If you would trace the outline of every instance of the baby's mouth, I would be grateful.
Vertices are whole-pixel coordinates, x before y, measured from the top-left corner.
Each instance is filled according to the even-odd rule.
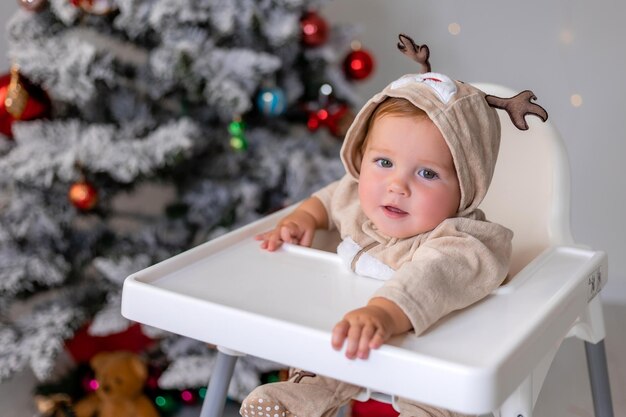
[[[408,213],[396,207],[387,205],[382,207],[385,213],[389,216],[394,217],[399,217],[407,215]]]

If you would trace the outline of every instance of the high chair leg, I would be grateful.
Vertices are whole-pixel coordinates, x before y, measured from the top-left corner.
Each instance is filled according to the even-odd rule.
[[[613,411],[608,373],[604,340],[595,343],[585,342],[585,348],[587,363],[591,386],[592,396],[594,407],[595,417],[614,417]]]
[[[207,392],[201,410],[200,417],[221,417],[223,413],[230,381],[232,377],[237,359],[239,355],[226,353],[221,350],[218,350],[216,363],[208,385]]]

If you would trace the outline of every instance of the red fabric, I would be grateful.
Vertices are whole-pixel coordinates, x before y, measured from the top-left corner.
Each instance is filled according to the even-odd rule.
[[[103,351],[109,351],[124,350],[138,353],[142,351],[154,341],[142,333],[141,328],[139,324],[132,324],[126,331],[119,333],[106,336],[93,336],[88,334],[88,325],[80,329],[71,340],[66,341],[66,348],[76,363],[87,362],[96,354]]]
[[[351,417],[396,417],[400,414],[392,407],[392,405],[373,400],[369,400],[365,402],[352,401],[351,408]]]

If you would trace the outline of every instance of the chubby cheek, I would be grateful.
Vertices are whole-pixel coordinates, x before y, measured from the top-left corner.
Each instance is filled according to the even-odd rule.
[[[459,199],[455,190],[437,189],[439,190],[430,190],[424,193],[423,197],[419,203],[419,207],[427,224],[433,228],[447,218],[452,217],[457,211],[459,203]]]
[[[358,190],[360,202],[363,210],[368,217],[372,214],[372,210],[378,206],[379,197],[380,192],[379,187],[376,187],[376,182],[372,180],[371,176],[366,172],[362,172],[359,179]]]

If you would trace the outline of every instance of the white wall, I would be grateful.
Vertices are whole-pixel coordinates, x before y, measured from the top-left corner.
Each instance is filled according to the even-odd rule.
[[[613,0],[590,2],[579,0],[542,1],[460,0],[443,2],[420,0],[336,0],[324,8],[323,14],[329,21],[359,23],[362,27],[360,40],[375,56],[378,66],[375,75],[359,86],[360,95],[366,100],[390,81],[405,73],[417,72],[417,65],[396,50],[397,34],[403,32],[413,37],[417,43],[426,43],[430,46],[432,69],[465,81],[484,81],[500,83],[519,90],[532,89],[563,136],[570,156],[572,176],[572,229],[576,241],[609,252],[609,282],[603,294],[605,301],[626,303],[626,172],[623,168],[626,155],[626,135],[624,125],[626,118],[626,26],[622,23],[626,12],[626,3]],[[570,96],[578,93],[584,101],[580,107],[571,106]],[[447,29],[450,23],[460,24],[460,34],[452,35]],[[541,173],[528,166],[528,175],[541,180]]]
[[[626,185],[621,167],[626,156],[626,136],[623,122],[626,118],[626,49],[623,44],[626,34],[626,26],[622,21],[626,15],[626,4],[617,0],[601,0],[597,1],[569,0],[515,2],[496,0],[460,0],[441,2],[421,0],[334,0],[321,13],[331,22],[360,23],[363,29],[360,41],[373,52],[378,64],[376,74],[358,87],[364,100],[403,73],[415,72],[415,65],[395,50],[396,37],[399,32],[406,32],[419,42],[430,45],[433,69],[467,81],[486,81],[504,84],[516,89],[531,88],[549,112],[551,119],[562,133],[570,155],[572,174],[572,228],[577,241],[609,252],[610,281],[602,296],[607,300],[626,304]],[[0,1],[0,23],[2,27],[18,6],[16,1]],[[0,40],[0,71],[10,68],[6,56],[6,42],[3,35]],[[571,94],[581,94],[583,105],[575,108],[570,103]],[[461,29],[459,35],[451,35],[448,30],[449,23],[458,23]],[[541,173],[528,166],[528,174],[540,180]],[[563,42],[564,31],[569,31],[571,42]]]

